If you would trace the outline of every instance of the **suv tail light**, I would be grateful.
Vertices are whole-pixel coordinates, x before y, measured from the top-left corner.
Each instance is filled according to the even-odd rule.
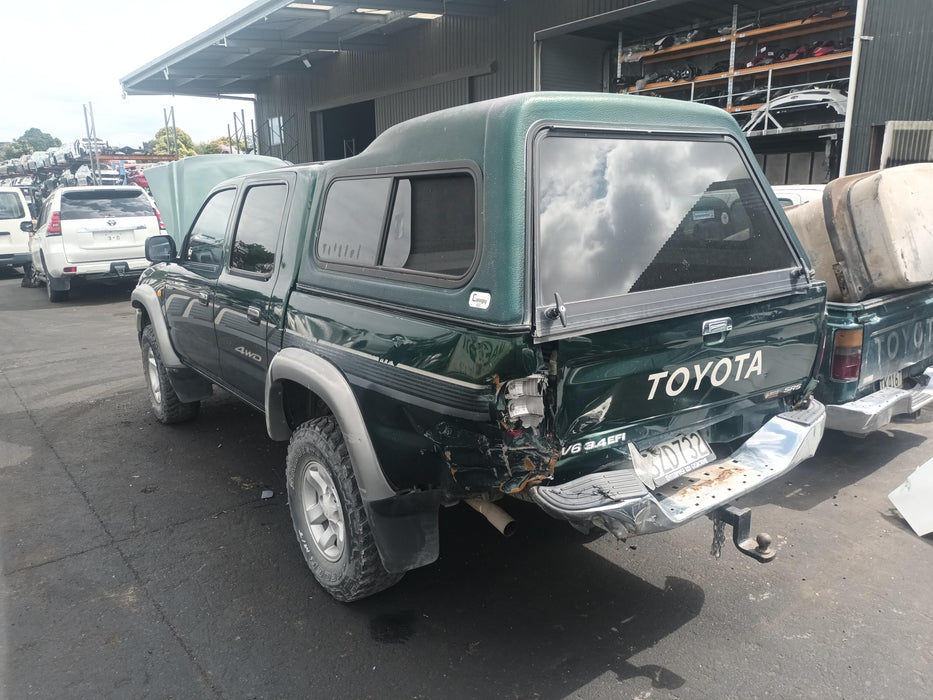
[[[166,227],[164,223],[160,213],[157,206],[153,205],[153,209],[158,221],[158,224],[160,231],[165,231]]]
[[[863,332],[861,328],[856,330],[839,330],[835,332],[831,372],[831,379],[845,381],[859,379],[862,351]]]
[[[55,211],[51,213],[51,217],[47,229],[47,235],[61,235],[61,226],[60,211]]]

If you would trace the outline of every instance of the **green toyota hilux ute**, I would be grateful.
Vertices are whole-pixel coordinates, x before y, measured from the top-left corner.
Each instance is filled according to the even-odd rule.
[[[344,160],[250,173],[215,185],[179,246],[168,236],[149,239],[149,267],[132,295],[152,409],[165,424],[193,418],[215,383],[264,413],[270,438],[289,441],[286,475],[289,505],[301,550],[316,579],[336,599],[348,601],[376,593],[439,556],[438,509],[464,501],[508,533],[507,496],[524,499],[583,531],[597,526],[621,538],[671,529],[703,514],[713,517],[720,546],[726,523],[741,551],[766,562],[775,554],[765,535],[749,538],[749,513],[729,504],[813,455],[824,430],[824,408],[811,397],[824,340],[825,294],[734,121],[722,110],[662,99],[587,93],[533,93],[472,104],[419,117],[385,130],[362,154]]]

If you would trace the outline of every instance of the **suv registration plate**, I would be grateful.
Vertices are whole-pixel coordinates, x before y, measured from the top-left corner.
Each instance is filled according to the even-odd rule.
[[[656,488],[677,478],[714,460],[716,456],[701,436],[696,431],[675,438],[638,453],[641,459],[636,459],[636,472],[643,481],[650,481],[649,486]]]

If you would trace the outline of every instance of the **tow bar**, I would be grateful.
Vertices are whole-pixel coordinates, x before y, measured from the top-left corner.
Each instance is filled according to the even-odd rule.
[[[770,562],[776,557],[776,550],[771,547],[772,537],[766,533],[760,533],[753,540],[750,535],[751,512],[750,508],[739,508],[732,506],[723,506],[710,513],[709,517],[713,520],[714,533],[711,554],[717,558],[721,556],[722,547],[725,541],[724,529],[726,524],[732,526],[732,538],[737,549],[744,554],[762,562]]]

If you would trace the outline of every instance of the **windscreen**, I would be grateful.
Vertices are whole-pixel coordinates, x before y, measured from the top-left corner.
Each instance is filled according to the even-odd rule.
[[[143,192],[135,189],[122,190],[116,189],[107,191],[99,190],[66,192],[62,193],[60,216],[62,220],[94,219],[98,218],[154,216],[154,209],[149,200]]]
[[[22,199],[16,192],[0,192],[0,220],[5,219],[19,219],[24,217],[25,213],[22,204]]]
[[[583,301],[795,267],[795,258],[735,146],[723,140],[566,135],[553,133],[539,141],[536,170],[537,179],[539,303],[548,303],[558,292],[565,302]]]

